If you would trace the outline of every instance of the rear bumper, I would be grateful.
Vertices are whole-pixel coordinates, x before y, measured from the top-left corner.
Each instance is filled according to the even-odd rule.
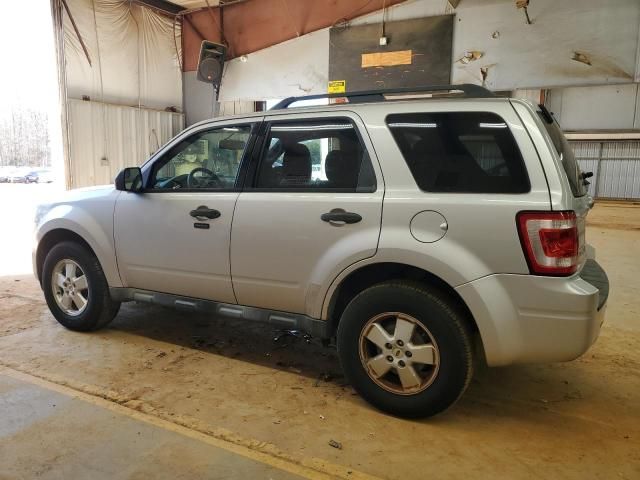
[[[488,365],[495,366],[522,363],[555,362],[572,360],[583,354],[597,339],[604,317],[610,284],[605,273],[595,260],[588,260],[581,272],[571,277],[562,278],[525,275],[497,274],[485,277],[463,285],[456,289],[470,309],[478,325]]]

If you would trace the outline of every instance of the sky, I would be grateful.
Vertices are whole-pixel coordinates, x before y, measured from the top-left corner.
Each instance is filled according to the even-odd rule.
[[[50,5],[50,0],[26,0],[16,1],[0,0],[2,8],[3,25],[0,29],[0,58],[2,62],[0,69],[0,116],[5,115],[13,108],[22,106],[44,110],[49,114],[54,166],[61,165],[61,137],[60,114],[56,63]]]
[[[0,51],[4,66],[3,73],[0,77],[0,104],[4,106],[15,104],[30,106],[47,106],[53,102],[57,103],[57,86],[53,32],[49,0],[31,0],[18,2],[1,1],[4,21],[0,33]],[[30,8],[25,8],[27,3]]]

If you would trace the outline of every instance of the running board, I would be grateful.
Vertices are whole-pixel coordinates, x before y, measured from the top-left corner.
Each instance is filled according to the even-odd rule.
[[[331,337],[328,322],[312,318],[306,315],[271,310],[254,307],[223,303],[150,291],[131,288],[110,288],[110,295],[115,301],[122,302],[134,301],[153,304],[185,311],[200,312],[226,318],[239,319],[269,324],[279,329],[290,330],[299,330],[307,333],[314,337],[325,339]]]

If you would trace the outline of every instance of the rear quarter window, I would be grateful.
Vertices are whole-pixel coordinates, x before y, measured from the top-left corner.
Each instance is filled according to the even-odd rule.
[[[440,112],[428,113],[394,114],[387,116],[386,122],[420,190],[431,192],[492,193],[505,193],[516,194],[530,192],[530,185],[521,153],[507,124],[499,115],[486,112]]]

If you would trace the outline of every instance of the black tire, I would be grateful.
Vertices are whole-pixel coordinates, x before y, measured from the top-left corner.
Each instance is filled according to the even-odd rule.
[[[465,314],[447,294],[436,289],[416,282],[404,281],[389,281],[370,287],[353,298],[344,311],[339,323],[337,335],[338,352],[345,376],[360,395],[377,408],[397,416],[412,418],[433,416],[452,406],[462,395],[470,383],[473,373],[472,339]],[[375,382],[361,359],[360,336],[370,320],[384,312],[397,312],[411,316],[427,328],[439,351],[437,368],[432,366],[430,383],[425,381],[422,391],[410,394],[394,393]],[[386,378],[397,378],[399,383],[400,377],[394,375],[399,369],[389,371]],[[393,355],[385,357],[391,361]]]
[[[107,282],[98,260],[93,253],[84,246],[78,243],[70,241],[65,241],[55,245],[48,253],[44,262],[41,282],[47,304],[50,310],[59,323],[71,330],[87,332],[97,330],[106,326],[116,316],[121,304],[112,300]],[[78,264],[87,279],[88,289],[86,309],[77,315],[68,315],[58,304],[54,296],[52,285],[52,276],[53,270],[58,263],[66,258]]]

